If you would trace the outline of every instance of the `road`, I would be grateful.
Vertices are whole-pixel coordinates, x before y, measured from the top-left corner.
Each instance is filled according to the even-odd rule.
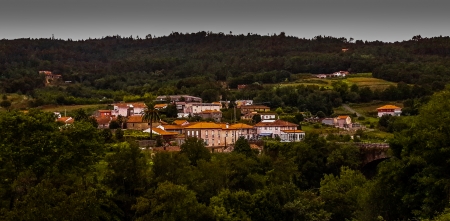
[[[343,108],[352,113],[356,113],[357,117],[362,116],[364,116],[360,114],[346,104],[342,104]]]

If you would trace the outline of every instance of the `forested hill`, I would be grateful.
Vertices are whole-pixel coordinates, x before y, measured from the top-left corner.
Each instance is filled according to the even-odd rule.
[[[80,41],[48,39],[32,39],[0,40],[0,84],[5,93],[29,93],[43,85],[42,77],[37,74],[39,70],[49,70],[57,74],[62,74],[65,81],[79,82],[97,89],[123,90],[134,94],[155,91],[164,86],[190,87],[200,83],[197,77],[201,76],[201,82],[227,81],[231,89],[239,84],[247,84],[255,82],[275,83],[292,74],[303,73],[329,73],[342,70],[353,72],[373,72],[373,76],[392,81],[426,85],[439,84],[450,81],[450,37],[422,38],[416,35],[409,41],[392,43],[354,41],[350,39],[318,36],[313,39],[303,39],[287,36],[283,33],[271,36],[249,35],[238,35],[204,32],[185,34],[174,32],[168,36],[153,38],[149,35],[144,39],[137,37],[108,36],[102,39],[92,39]],[[188,80],[180,83],[183,78]],[[344,47],[349,51],[343,52]]]

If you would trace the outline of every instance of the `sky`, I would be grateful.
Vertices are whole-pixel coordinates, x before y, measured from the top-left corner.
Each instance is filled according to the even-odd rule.
[[[309,39],[319,35],[350,38],[360,40],[392,42],[407,40],[418,34],[423,37],[450,36],[450,15],[447,11],[450,7],[450,1],[446,0],[285,0],[0,0],[0,39],[33,38],[50,38],[78,40],[116,35],[127,37],[131,36],[144,38],[148,34],[158,37],[170,35],[171,32],[188,33],[206,31],[240,34],[253,33],[263,35],[272,35],[284,32],[289,36]]]

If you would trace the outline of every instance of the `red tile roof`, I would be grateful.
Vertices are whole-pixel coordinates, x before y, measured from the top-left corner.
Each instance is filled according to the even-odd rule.
[[[144,123],[143,119],[142,121],[142,116],[136,115],[134,116],[132,116],[128,117],[127,123]]]
[[[188,129],[220,129],[222,128],[221,125],[215,123],[207,122],[199,122],[192,125],[190,125],[184,128]]]

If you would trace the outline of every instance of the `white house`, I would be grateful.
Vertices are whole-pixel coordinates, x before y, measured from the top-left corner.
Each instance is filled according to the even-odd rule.
[[[380,117],[384,115],[400,116],[402,112],[401,108],[394,105],[387,105],[377,108],[378,113],[378,117]]]

